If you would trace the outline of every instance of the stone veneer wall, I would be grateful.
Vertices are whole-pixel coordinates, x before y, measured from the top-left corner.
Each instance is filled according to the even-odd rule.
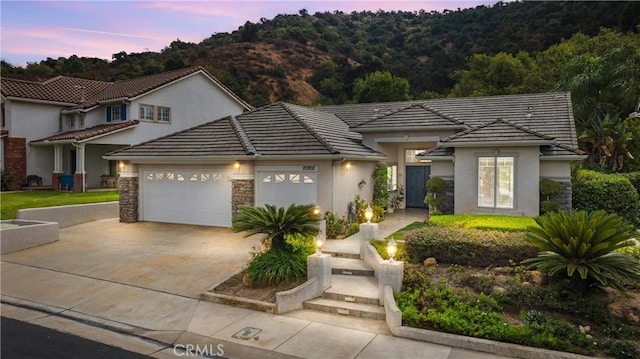
[[[139,197],[138,190],[138,177],[120,177],[118,182],[119,194],[119,214],[120,222],[132,223],[138,221],[138,201]]]
[[[4,162],[5,170],[11,177],[10,190],[20,190],[22,183],[24,183],[27,175],[26,162],[26,138],[15,138],[9,137],[4,139]]]
[[[562,188],[561,193],[557,196],[552,197],[549,199],[558,201],[559,205],[559,209],[570,212],[572,209],[572,184],[570,180],[564,181],[553,180],[561,184]],[[542,201],[546,200],[546,198],[540,194],[540,202],[542,205]]]
[[[232,215],[235,215],[238,211],[239,206],[244,205],[253,206],[255,202],[254,180],[247,180],[234,179],[232,182]]]

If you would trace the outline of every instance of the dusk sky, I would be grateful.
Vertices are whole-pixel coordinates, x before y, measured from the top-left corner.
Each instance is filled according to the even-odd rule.
[[[14,65],[25,66],[27,62],[38,62],[47,58],[69,57],[74,54],[81,57],[95,57],[111,60],[112,54],[122,51],[130,52],[159,51],[178,38],[183,41],[197,43],[217,32],[232,32],[247,21],[259,22],[260,18],[272,19],[278,14],[297,14],[299,10],[304,8],[310,13],[339,10],[347,12],[368,10],[372,11],[383,10],[426,11],[475,7],[479,5],[492,5],[498,1],[492,0],[388,1],[273,1],[269,0],[255,1],[240,0],[230,1],[34,1],[10,1],[0,0],[1,24],[1,58]]]

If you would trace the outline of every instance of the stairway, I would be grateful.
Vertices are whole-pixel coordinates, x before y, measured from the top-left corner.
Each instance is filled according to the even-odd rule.
[[[381,320],[385,320],[385,309],[378,305],[378,281],[374,274],[374,270],[362,260],[359,259],[357,254],[345,252],[331,252],[332,276],[332,286],[325,291],[321,297],[312,299],[304,302],[304,308],[339,315]]]

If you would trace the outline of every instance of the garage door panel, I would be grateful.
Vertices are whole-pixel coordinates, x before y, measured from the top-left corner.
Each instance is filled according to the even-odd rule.
[[[231,183],[227,176],[223,173],[209,171],[163,170],[143,171],[142,199],[143,205],[142,220],[165,222],[230,227],[231,223]]]
[[[313,204],[317,203],[317,172],[293,171],[264,171],[257,174],[258,186],[257,184],[258,198],[255,204],[262,206],[269,204],[279,207],[288,207],[292,204]]]

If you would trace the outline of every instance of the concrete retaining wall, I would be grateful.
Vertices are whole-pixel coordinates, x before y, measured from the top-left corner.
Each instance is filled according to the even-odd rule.
[[[376,249],[368,242],[364,243],[363,250],[363,254],[362,259],[370,266],[374,269],[375,278],[379,278],[379,274],[380,268],[384,260],[378,253]]]
[[[119,214],[119,203],[117,202],[110,202],[74,205],[52,207],[23,209],[17,211],[17,218],[21,220],[31,220],[51,222],[58,222],[60,228],[66,227],[86,222],[104,219],[114,218],[118,218]]]
[[[0,248],[2,254],[10,253],[16,251],[56,241],[59,239],[58,227],[58,223],[53,222],[14,220],[6,220],[1,223],[15,224],[17,226],[9,228],[3,228],[0,232],[1,243]]]
[[[297,287],[289,290],[276,293],[276,301],[277,313],[281,314],[296,310],[303,309],[304,301],[312,299],[321,296],[323,291],[320,287],[320,283],[317,277],[313,277]]]

